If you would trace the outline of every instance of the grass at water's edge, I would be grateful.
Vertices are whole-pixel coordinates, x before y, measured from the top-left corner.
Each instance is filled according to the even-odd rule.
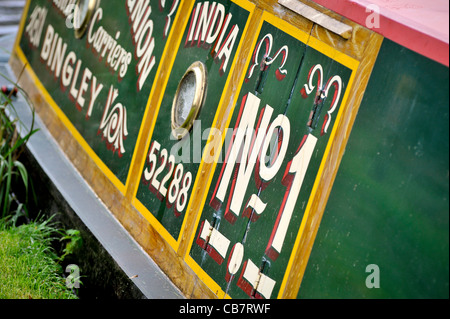
[[[66,280],[63,275],[63,268],[57,263],[58,259],[50,243],[58,231],[47,222],[33,222],[18,227],[14,226],[6,227],[0,220],[0,299],[77,299],[76,295],[66,284]]]
[[[19,160],[27,142],[37,130],[34,126],[34,109],[31,103],[28,104],[32,117],[29,127],[21,122],[13,104],[19,92],[25,100],[29,101],[27,94],[15,83],[0,73],[0,77],[11,84],[1,87],[0,94],[0,299],[72,299],[77,297],[72,288],[71,282],[67,283],[60,263],[66,256],[71,254],[81,243],[81,238],[77,230],[69,230],[65,231],[56,229],[52,223],[51,218],[45,221],[37,220],[29,222],[28,205],[30,195],[34,198],[32,183],[26,168]],[[53,240],[58,238],[66,243],[62,256],[58,257],[51,245]],[[28,223],[20,226],[16,226],[20,219],[25,219]]]

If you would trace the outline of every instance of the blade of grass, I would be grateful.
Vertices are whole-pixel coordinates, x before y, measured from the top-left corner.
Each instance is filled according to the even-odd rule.
[[[8,162],[6,178],[6,184],[4,185],[5,189],[4,196],[3,207],[2,218],[5,217],[7,212],[9,212],[10,204],[9,206],[10,202],[9,198],[10,194],[12,166],[12,161],[11,154],[9,154],[8,157]]]

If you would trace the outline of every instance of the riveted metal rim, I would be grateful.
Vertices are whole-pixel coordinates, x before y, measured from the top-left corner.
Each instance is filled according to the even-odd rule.
[[[189,131],[192,128],[194,121],[197,117],[204,102],[206,96],[207,84],[207,75],[205,66],[201,61],[197,61],[191,64],[184,74],[179,83],[172,103],[171,120],[172,133],[174,137],[178,139],[182,139]],[[176,119],[176,109],[181,89],[183,82],[190,73],[194,73],[196,83],[194,97],[192,105],[189,113],[186,119],[183,123],[178,123]]]

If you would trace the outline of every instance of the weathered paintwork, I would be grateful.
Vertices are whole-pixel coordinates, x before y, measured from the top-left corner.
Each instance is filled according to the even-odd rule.
[[[329,199],[299,294],[299,298],[448,298],[449,270],[449,82],[448,68],[385,39],[382,46],[363,100]],[[379,267],[379,288],[367,288],[365,282],[373,271],[365,268],[374,263]]]
[[[196,264],[218,284],[224,292],[235,298],[252,297],[275,297],[280,289],[304,213],[308,208],[308,203],[335,121],[339,119],[341,102],[345,102],[346,90],[351,84],[352,68],[356,69],[358,63],[349,58],[336,61],[333,49],[313,42],[307,33],[293,29],[268,14],[261,26],[248,67],[245,79],[241,84],[239,96],[229,127],[238,131],[232,139],[226,138],[203,208],[190,255]],[[260,268],[267,277],[267,286],[257,288],[251,277],[257,277]],[[209,225],[213,226],[214,232],[224,237],[214,241],[208,237]],[[328,97],[317,103],[320,88],[326,90]],[[312,124],[308,122],[313,108],[318,108]],[[233,160],[240,148],[243,155]],[[247,129],[251,130],[244,137],[240,135]]]
[[[98,162],[118,187],[124,189],[151,88],[160,62],[179,1],[165,2],[165,6],[158,6],[158,2],[144,3],[139,7],[132,7],[123,1],[118,6],[106,5],[104,0],[94,13],[93,20],[82,39],[77,39],[74,35],[74,1],[49,1],[41,0],[30,3],[20,44],[23,54],[36,76],[49,94],[48,98],[53,100],[61,111],[67,126],[72,125],[92,151],[92,156],[98,157]],[[141,15],[144,10],[152,15]],[[141,24],[145,25],[142,29],[138,28]]]
[[[64,150],[101,199],[176,286],[189,298],[401,297],[448,296],[448,112],[448,89],[448,68],[385,40],[380,52],[381,36],[308,0],[302,1],[350,27],[352,33],[343,38],[280,6],[276,0],[154,1],[101,1],[92,22],[83,38],[75,39],[70,9],[65,16],[59,7],[71,1],[28,1],[11,64],[44,120]],[[172,133],[172,105],[180,79],[195,61],[205,64],[207,84],[205,101],[189,135],[179,141]],[[367,288],[368,265],[378,265],[382,288]],[[404,270],[416,266],[413,279]],[[103,27],[105,43],[98,37]],[[376,68],[371,72],[379,52]]]
[[[188,14],[189,18],[177,52],[157,115],[147,153],[147,159],[142,170],[142,176],[136,196],[138,205],[144,210],[148,210],[169,234],[177,241],[193,187],[198,173],[198,169],[210,127],[212,127],[216,111],[220,107],[221,95],[227,82],[228,76],[234,65],[236,55],[241,45],[242,35],[246,28],[250,12],[244,7],[239,6],[239,2],[248,8],[251,4],[244,1],[221,1],[213,2],[197,1]],[[198,61],[206,65],[206,73],[207,89],[205,101],[196,120],[195,126],[185,138],[179,140],[172,135],[171,119],[172,105],[177,87],[184,74],[191,64]],[[176,175],[180,177],[178,190],[170,186]],[[152,152],[157,159],[157,164],[150,161]],[[169,201],[168,194],[174,192],[173,201]],[[221,5],[224,11],[218,10]],[[214,27],[208,26],[214,22]],[[173,155],[171,162],[169,156]]]

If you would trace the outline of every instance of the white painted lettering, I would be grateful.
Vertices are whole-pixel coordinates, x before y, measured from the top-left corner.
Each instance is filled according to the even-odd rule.
[[[155,46],[155,40],[153,36],[153,21],[150,17],[152,12],[151,6],[149,0],[136,0],[134,1],[127,1],[127,10],[131,25],[130,29],[135,47],[135,56],[138,61],[136,68],[136,73],[138,76],[137,90],[141,91],[149,75],[156,63],[153,53]],[[126,55],[125,61],[131,60],[131,56]]]
[[[255,165],[259,151],[264,140],[270,118],[273,112],[273,108],[268,105],[262,110],[263,115],[256,134],[252,131],[255,123],[260,102],[259,98],[249,92],[243,100],[243,109],[238,120],[233,142],[229,147],[221,174],[210,204],[217,210],[228,194],[228,190],[232,175],[238,170],[237,177],[233,179],[230,194],[231,203],[228,203],[225,213],[225,217],[229,222],[234,223],[241,210],[242,205],[249,181]],[[239,163],[235,169],[237,161]]]

